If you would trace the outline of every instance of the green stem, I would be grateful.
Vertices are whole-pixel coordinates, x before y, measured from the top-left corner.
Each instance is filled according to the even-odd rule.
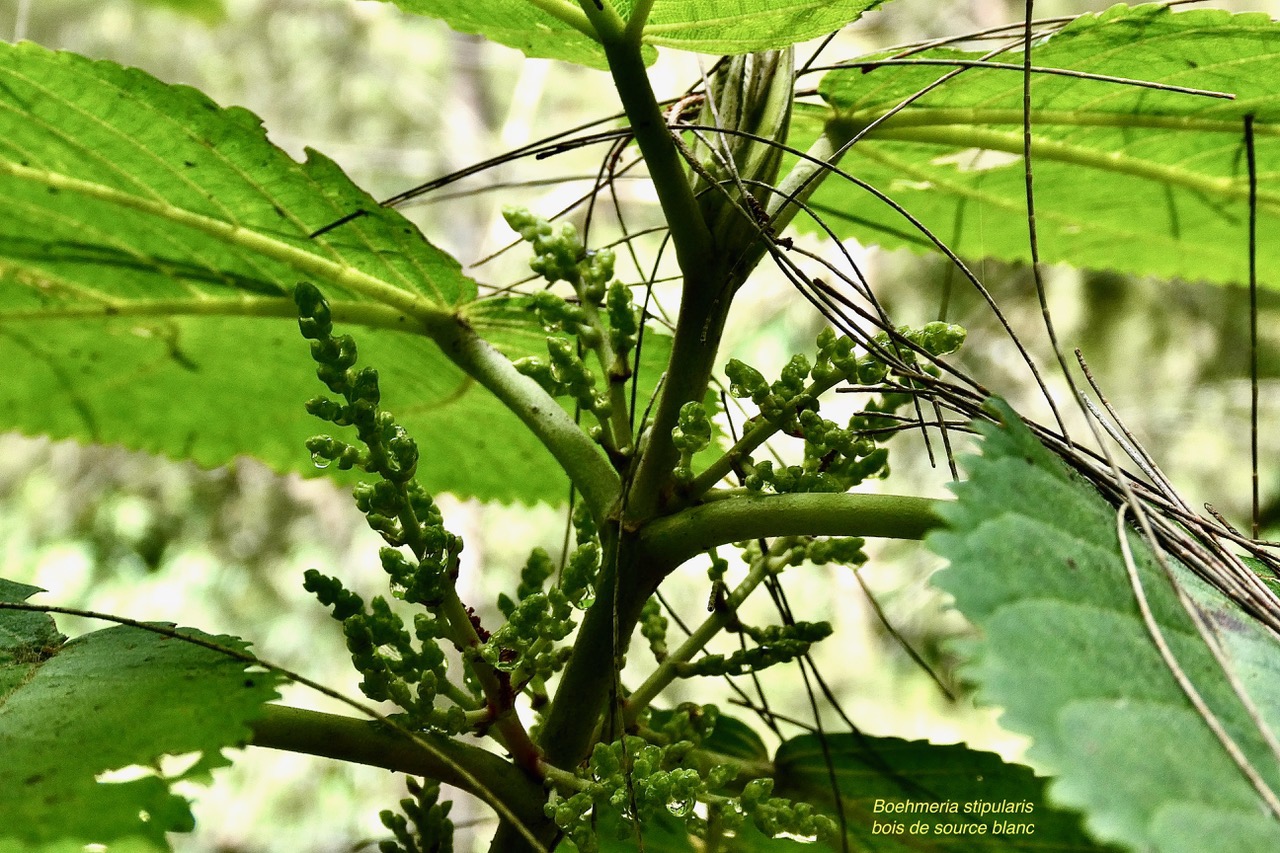
[[[831,173],[826,164],[835,165],[843,155],[839,152],[843,142],[832,133],[828,122],[828,128],[807,150],[807,157],[800,159],[778,185],[777,192],[770,194],[766,204],[766,211],[775,230],[779,233],[784,231],[802,208],[793,201],[806,202]]]
[[[609,42],[620,43],[624,41],[626,24],[613,6],[612,0],[579,0],[579,6],[593,30],[593,37],[605,45],[607,53]]]
[[[523,773],[513,771],[511,764],[497,755],[454,739],[434,734],[418,733],[414,736],[430,746],[430,750],[418,746],[412,741],[380,724],[338,715],[268,703],[262,716],[251,723],[252,745],[336,759],[439,780],[467,791],[491,803],[502,804],[501,812],[512,815],[524,826],[538,833],[549,821],[540,810],[545,794],[541,786]]]
[[[684,162],[648,80],[639,41],[611,22],[605,14],[595,11],[593,0],[583,0],[584,9],[597,25],[617,90],[656,191],[684,279],[679,321],[669,365],[679,365],[679,370],[669,370],[657,408],[648,445],[639,463],[628,503],[631,518],[647,518],[658,505],[660,490],[666,483],[678,457],[669,435],[682,403],[702,397],[710,377],[710,368],[728,305],[723,293],[712,239],[686,174]]]
[[[797,408],[798,401],[808,398],[815,398],[846,379],[842,375],[826,380],[814,381],[788,406],[777,420],[758,419],[742,436],[737,442],[696,477],[688,486],[687,494],[695,499],[703,495],[729,474],[757,448],[779,431],[781,422]]]
[[[645,527],[639,536],[640,562],[650,574],[660,573],[658,579],[690,558],[719,545],[761,538],[795,535],[849,536],[918,539],[943,523],[936,510],[944,502],[924,497],[855,493],[800,493],[729,498],[706,503],[654,521]],[[658,582],[651,577],[647,586]]]
[[[626,28],[625,37],[629,40],[636,43],[640,42],[652,8],[654,0],[635,0]]]
[[[625,381],[615,381],[616,365],[619,360],[608,344],[609,329],[603,321],[597,308],[586,295],[579,282],[575,282],[575,289],[579,295],[580,303],[588,322],[598,335],[598,340],[592,348],[605,380],[610,408],[609,419],[601,418],[601,426],[611,442],[607,445],[618,451],[623,451],[634,444],[628,414],[628,404]]]
[[[625,643],[632,635],[644,603],[652,592],[652,588],[639,588],[633,580],[625,584],[615,584],[615,578],[636,578],[634,541],[619,542],[618,524],[602,529],[602,569],[596,583],[597,595],[581,623],[572,654],[563,673],[538,738],[544,757],[543,773],[549,773],[545,764],[565,769],[577,767],[589,752],[599,722],[604,717],[617,670],[616,637]],[[515,826],[504,820],[488,849],[493,853],[523,853],[529,848]],[[554,842],[556,834],[554,826],[538,833],[539,840],[548,846]]]
[[[762,554],[752,564],[745,579],[726,597],[723,607],[719,607],[676,649],[670,654],[628,698],[623,718],[628,726],[634,724],[640,712],[650,704],[677,676],[677,665],[689,661],[709,643],[711,639],[735,618],[737,609],[766,578],[783,567],[786,562],[776,558],[776,554]],[[776,541],[773,548],[774,552],[789,550]]]
[[[644,603],[653,591],[652,587],[640,587],[637,582],[636,547],[631,535],[618,536],[616,524],[608,534],[602,530],[602,567],[596,585],[597,595],[584,617],[570,658],[563,673],[539,737],[539,743],[548,762],[559,767],[574,767],[588,754],[596,724],[604,714],[617,667],[615,637],[625,644],[632,635]]]
[[[448,585],[440,610],[448,625],[452,642],[469,664],[485,695],[489,711],[493,714],[493,722],[502,743],[518,766],[532,776],[536,775],[540,755],[515,711],[515,698],[508,679],[499,674],[480,654],[481,641],[471,620],[471,616],[461,601],[454,586]]]
[[[467,690],[445,677],[440,686],[441,693],[446,696],[456,705],[468,713],[488,714],[488,710],[484,708],[484,702],[478,699]]]
[[[510,361],[476,333],[464,319],[456,317],[453,323],[439,325],[431,331],[431,336],[449,358],[496,396],[530,429],[553,454],[580,493],[598,524],[602,524],[619,496],[620,478],[608,460],[568,413],[532,379],[519,373]]]
[[[531,4],[564,23],[593,39],[597,38],[595,30],[588,18],[579,7],[575,5],[569,0],[528,0]]]
[[[648,435],[648,440],[631,484],[627,505],[627,523],[636,526],[653,517],[666,497],[664,490],[679,459],[679,452],[672,441],[672,432],[678,421],[680,409],[686,402],[703,399],[710,381],[730,302],[730,289],[710,286],[716,277],[712,276],[700,287],[690,287],[690,279],[686,275],[686,285],[680,306],[666,378]]]

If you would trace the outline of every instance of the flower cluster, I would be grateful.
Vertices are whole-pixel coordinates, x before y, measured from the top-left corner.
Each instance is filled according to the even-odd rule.
[[[899,328],[894,342],[884,332],[872,341],[871,351],[858,353],[852,340],[826,329],[817,338],[817,359],[812,365],[804,355],[795,355],[772,384],[754,368],[734,358],[725,368],[732,396],[750,400],[759,410],[743,427],[749,435],[755,426],[804,440],[804,461],[795,465],[780,465],[768,460],[756,462],[748,456],[740,460],[745,486],[752,491],[795,492],[843,492],[870,478],[888,475],[888,452],[876,439],[890,433],[900,420],[894,414],[913,400],[910,392],[887,384],[891,371],[882,355],[893,351],[902,369],[936,372],[932,364],[920,366],[916,348],[934,358],[955,351],[964,341],[964,329],[944,323],[931,323],[919,329]],[[820,415],[820,394],[844,381],[864,386],[885,386],[885,390],[842,425]],[[905,388],[913,380],[903,379]]]
[[[528,299],[547,335],[547,357],[531,356],[515,360],[516,369],[536,381],[553,396],[571,398],[580,409],[595,416],[599,424],[591,432],[606,448],[625,455],[631,451],[630,427],[622,388],[634,373],[629,359],[637,344],[641,318],[628,287],[614,278],[615,255],[610,249],[587,250],[572,223],[552,223],[521,208],[506,208],[503,212],[508,224],[531,245],[534,255],[529,266],[550,285],[565,281],[573,290],[572,300],[545,289]],[[589,358],[595,360],[595,369],[588,365]],[[606,378],[600,383],[597,370]]]
[[[837,831],[834,821],[807,805],[772,796],[773,779],[740,780],[741,768],[733,763],[709,763],[713,750],[703,748],[714,732],[720,715],[716,706],[684,704],[673,712],[653,716],[653,722],[662,724],[642,735],[628,735],[615,742],[596,744],[586,768],[579,771],[576,788],[567,796],[554,792],[545,809],[582,853],[599,850],[598,826],[613,826],[621,840],[634,832],[635,825],[650,825],[657,820],[678,820],[694,835],[706,838],[710,819],[721,829],[735,829],[748,819],[769,836],[784,834],[832,839]]]
[[[681,677],[702,676],[738,676],[760,671],[776,664],[789,662],[808,653],[810,646],[832,634],[831,624],[824,622],[795,622],[790,624],[757,628],[737,623],[731,624],[731,628],[751,639],[756,645],[740,649],[730,654],[709,654],[687,662],[679,662],[674,665],[676,674]]]
[[[448,816],[452,806],[451,801],[439,802],[440,784],[431,780],[421,785],[410,777],[405,783],[411,797],[400,800],[401,814],[386,809],[380,813],[381,822],[393,835],[393,840],[380,841],[378,849],[382,853],[453,853],[453,825]]]
[[[295,291],[301,332],[310,342],[319,377],[340,400],[320,396],[307,402],[307,411],[338,426],[355,427],[358,445],[325,434],[308,439],[307,445],[321,468],[331,463],[377,475],[378,481],[358,483],[353,491],[356,505],[386,542],[379,555],[394,596],[425,609],[414,616],[411,629],[383,596],[377,596],[369,604],[335,578],[308,569],[303,586],[331,609],[333,617],[340,621],[353,663],[362,676],[361,690],[374,701],[391,701],[404,710],[406,721],[415,728],[455,733],[468,729],[467,712],[480,704],[475,694],[453,685],[446,676],[447,662],[439,641],[449,634],[438,608],[453,593],[462,541],[444,528],[442,515],[430,496],[414,478],[418,460],[417,445],[390,413],[382,409],[377,370],[357,367],[358,350],[350,335],[334,336],[329,305],[314,286],[300,282]],[[451,702],[440,707],[441,693]]]

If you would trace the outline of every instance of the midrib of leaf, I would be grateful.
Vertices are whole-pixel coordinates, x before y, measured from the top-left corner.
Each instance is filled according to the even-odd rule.
[[[44,121],[37,121],[43,131],[88,159],[98,164],[105,174],[114,175],[127,185],[135,186],[139,192],[152,196],[157,202],[164,203],[161,195],[107,157],[101,155],[95,148],[82,144],[79,138],[65,133],[61,128]],[[34,78],[9,70],[11,74],[42,93],[45,98],[60,105],[62,109],[93,124],[99,132],[132,144],[117,128],[50,89]],[[205,194],[188,176],[173,168],[167,161],[145,146],[131,145],[134,151],[146,157],[152,169],[168,175],[187,187],[191,192],[204,197],[231,222],[235,220],[234,212],[226,207],[219,198]],[[236,164],[227,158],[215,147],[209,146],[210,151],[222,166],[238,176],[268,203],[273,202],[261,185]],[[174,123],[172,118],[163,112],[151,111],[155,118],[170,125],[178,136],[186,136],[186,129]],[[307,230],[291,211],[284,210],[285,217],[303,233]],[[179,245],[169,234],[163,232],[159,235],[177,249]],[[36,121],[28,111],[20,116],[23,121]],[[17,114],[9,104],[2,103],[0,107]],[[106,241],[115,242],[109,234],[101,234]],[[117,87],[116,91],[125,97],[131,96]],[[257,266],[256,258],[245,258],[251,263]],[[29,156],[35,156],[36,152],[24,152]],[[121,246],[127,252],[128,246]]]
[[[355,268],[317,255],[233,222],[223,221],[172,205],[163,201],[144,198],[101,184],[74,178],[51,171],[32,168],[0,159],[0,173],[62,191],[68,191],[148,214],[195,229],[225,243],[286,263],[303,273],[347,287],[353,291],[411,316],[430,327],[452,321],[452,312],[421,297]]]
[[[1050,141],[1032,139],[1033,159],[1049,160],[1151,179],[1226,199],[1248,199],[1248,186],[1230,179],[1209,177],[1175,167],[1157,164],[1117,153],[1103,153],[1093,149]],[[894,136],[894,141],[910,141],[972,147],[1021,154],[1023,150],[1021,135],[973,130],[940,130]],[[951,182],[941,181],[937,174],[926,172],[910,162],[871,147],[859,150],[859,155],[891,167],[903,176],[941,186],[958,196],[977,200],[1021,214],[1025,210],[1020,199],[999,199],[983,195],[980,191]],[[1280,192],[1258,190],[1257,197],[1259,207],[1280,210]],[[1038,211],[1036,215],[1053,217],[1051,213]]]
[[[1113,151],[1037,137],[1033,133],[1031,145],[1032,160],[1047,160],[1135,176],[1190,189],[1212,196],[1231,199],[1248,199],[1248,186],[1241,180],[1209,176]],[[976,148],[1021,155],[1025,149],[1021,131],[1006,132],[965,125],[966,120],[976,125],[1012,124],[1013,111],[939,110],[932,112],[969,114],[948,116],[946,120],[931,125],[927,122],[896,123],[897,115],[876,128],[868,138],[884,140]],[[1159,127],[1176,127],[1180,129],[1209,129],[1225,133],[1228,123],[1235,133],[1243,132],[1238,123],[1199,121],[1203,125],[1216,124],[1221,126],[1193,128],[1183,124],[1166,124],[1122,121],[1120,116],[1093,115],[1074,121],[1063,115],[1054,116],[1055,121],[1041,122],[1033,111],[1032,128],[1048,122],[1062,126],[1104,126],[1120,128]],[[1260,206],[1280,209],[1280,192],[1259,189],[1256,196]],[[1256,125],[1257,135],[1280,135],[1280,125]],[[869,148],[858,150],[860,154],[888,163],[891,158]],[[920,175],[907,162],[895,161],[895,168]],[[848,139],[852,134],[842,129],[839,134]],[[928,175],[928,180],[937,183],[936,175]],[[1021,115],[1016,113],[1016,123],[1021,126]]]
[[[1088,127],[1110,127],[1129,130],[1148,129],[1191,130],[1242,135],[1242,123],[1234,118],[1228,120],[1189,116],[1120,113],[1100,111],[1033,109],[1029,112],[1032,129],[1049,126]],[[1021,128],[1023,124],[1022,110],[987,108],[907,108],[886,119],[873,130],[869,137],[896,139],[895,133],[903,128],[932,127],[955,125],[970,127],[976,125],[1006,125]],[[836,120],[850,124],[855,131],[875,121],[887,111],[860,110],[840,113]],[[1254,129],[1257,136],[1280,136],[1280,125],[1259,122]]]
[[[170,318],[182,316],[205,317],[247,317],[296,319],[297,307],[292,299],[284,298],[246,296],[234,299],[211,298],[132,300],[104,300],[100,307],[85,307],[0,311],[0,321],[29,321],[134,317],[153,317]],[[335,321],[394,331],[405,331],[404,312],[385,304],[335,299],[329,303]]]
[[[57,220],[102,245],[112,247],[138,261],[139,265],[161,267],[160,260],[154,256],[139,252],[127,241],[120,238],[111,231],[104,230],[82,220],[60,215],[45,208],[40,208],[10,199],[9,205],[41,217]],[[41,273],[35,287],[56,283],[59,292],[114,305],[118,307],[131,300],[113,299],[100,291]],[[229,289],[237,289],[235,284],[217,264],[211,262],[201,254],[193,252],[193,257],[205,262],[204,270],[219,276]],[[180,256],[182,252],[191,252],[190,247],[181,244],[164,229],[154,229],[149,236],[157,236],[175,248],[175,255]],[[193,299],[200,299],[202,294],[180,275],[172,275],[171,280],[193,293]],[[8,264],[0,259],[0,273],[11,270],[31,276],[36,274],[17,264]],[[257,256],[248,256],[242,259],[260,269]]]
[[[164,173],[186,187],[192,194],[210,203],[231,223],[236,223],[235,212],[214,195],[210,195],[181,170],[149,147],[139,145],[115,126],[60,95],[32,77],[7,69],[8,73],[41,92],[46,99],[59,104],[60,108],[93,124],[98,132],[115,137],[146,157],[152,171]],[[91,147],[83,144],[78,137],[70,136],[59,127],[37,119],[28,112],[20,117],[27,122],[36,121],[43,131],[56,138],[81,155],[97,163],[106,174],[111,174],[149,196],[163,208],[172,208],[158,192]],[[311,230],[289,207],[277,205],[271,193],[249,173],[215,146],[204,144],[204,149],[215,158],[219,165],[239,178],[268,205],[272,207],[301,233],[307,233]],[[369,289],[361,291],[361,283],[354,279],[337,279],[374,299],[385,301],[378,294],[400,295],[404,292],[375,277],[359,273]],[[153,119],[169,126],[175,139],[187,138],[189,130],[163,110],[148,110]],[[448,300],[435,286],[432,276],[424,269],[416,282],[433,290],[440,303],[447,304]],[[356,227],[348,230],[358,237],[365,250],[376,256],[378,247],[370,241],[364,231]],[[319,248],[329,254],[335,266],[350,269],[340,262],[341,255],[335,245],[319,244]],[[406,280],[401,272],[388,264],[387,270],[395,275],[407,289],[412,290],[414,283]],[[112,86],[121,98],[136,100],[137,94]],[[161,236],[177,249],[190,250],[179,244],[168,233],[161,232]],[[263,251],[264,255],[291,263],[290,258]],[[201,229],[220,239],[227,239],[215,231]],[[9,104],[0,102],[0,108],[15,112]],[[247,261],[257,267],[257,258],[245,257]],[[195,221],[173,220],[198,227]],[[104,200],[113,201],[109,196],[97,195]],[[145,207],[134,205],[135,209],[146,211]],[[247,247],[254,247],[249,243],[235,243]],[[219,220],[203,217],[211,223]],[[11,171],[17,178],[22,176],[15,171]],[[421,307],[429,304],[419,300]],[[416,314],[418,309],[406,309]],[[67,178],[76,183],[83,183],[75,179]],[[100,79],[96,83],[103,84],[107,82]],[[323,188],[315,186],[318,194]],[[552,4],[558,0],[544,0]]]

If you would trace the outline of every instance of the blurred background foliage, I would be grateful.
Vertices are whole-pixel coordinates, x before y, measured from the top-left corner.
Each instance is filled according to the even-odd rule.
[[[0,0],[0,34],[144,68],[167,82],[197,86],[221,103],[243,105],[261,116],[273,140],[298,158],[308,145],[327,153],[377,197],[386,196],[615,110],[605,74],[534,60],[376,2],[339,0]],[[383,589],[374,540],[346,495],[322,480],[278,477],[249,459],[213,472],[118,450],[2,435],[0,449],[0,574],[49,589],[44,601],[239,634],[262,656],[357,696],[338,627],[301,589],[301,572],[310,566],[338,574],[367,596]],[[1055,269],[1048,275],[1051,305],[1062,341],[1082,348],[1118,410],[1193,503],[1209,501],[1241,527],[1249,513],[1247,297],[1243,289]],[[1016,757],[1023,745],[994,727],[994,711],[975,709],[953,677],[943,642],[966,629],[925,582],[937,562],[914,543],[877,543],[860,579],[841,567],[793,571],[783,579],[791,597],[809,607],[803,618],[832,620],[837,633],[821,647],[817,663],[850,719],[867,732],[951,742],[960,739]],[[380,771],[251,749],[197,798],[198,831],[173,840],[181,851],[346,851],[383,836],[375,815],[401,796],[402,781]],[[586,192],[605,151],[589,150],[502,166],[442,190],[406,210],[434,241],[471,265],[512,241],[497,211],[515,201],[548,216]],[[937,258],[882,252],[851,246],[896,322],[921,323],[944,314],[971,332],[959,364],[1036,418],[1048,414],[988,311]],[[565,526],[563,508],[479,506],[446,501],[446,520],[467,540],[464,599],[491,607],[535,544],[558,554]],[[792,352],[809,352],[821,323],[809,305],[766,272],[741,292],[725,349],[773,376]],[[1018,19],[1023,3],[1008,0],[898,1],[863,19],[832,48],[832,57],[915,40],[967,32]],[[1270,290],[1262,295],[1263,512],[1273,535],[1280,517],[1280,432],[1264,427],[1280,420],[1280,304]],[[981,261],[976,268],[1043,365],[1051,363],[1028,270]],[[945,495],[946,463],[930,464],[917,432],[894,439],[892,491]],[[764,685],[775,713],[805,720],[813,717],[793,671],[770,671]],[[660,94],[675,95],[699,77],[697,59],[664,55],[653,72]],[[634,229],[657,220],[643,182],[621,179],[616,189]],[[480,281],[501,288],[525,276],[522,250],[471,270]],[[687,587],[667,600],[693,602],[681,615],[695,621],[706,595],[706,576],[691,566],[673,578]],[[927,661],[954,700],[909,658],[876,610]],[[1040,2],[1041,16],[1103,9],[1108,3]],[[285,698],[296,704],[338,710],[315,696],[291,688]],[[71,635],[100,627],[86,620],[61,620]],[[463,822],[485,816],[462,804],[454,813]],[[638,282],[645,274],[620,262],[620,274]],[[602,242],[618,225],[601,214]],[[1274,12],[1275,3],[1225,4]]]

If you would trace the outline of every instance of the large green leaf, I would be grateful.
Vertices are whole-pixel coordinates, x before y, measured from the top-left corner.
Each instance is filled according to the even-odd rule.
[[[124,445],[214,466],[248,453],[283,471],[311,470],[302,442],[325,426],[304,413],[303,402],[322,390],[296,325],[290,291],[301,278],[315,282],[333,303],[336,322],[358,337],[364,362],[381,370],[386,404],[423,445],[421,477],[426,487],[489,499],[561,500],[568,487],[550,455],[501,405],[467,377],[424,335],[419,320],[463,309],[477,291],[452,258],[434,247],[400,214],[380,207],[326,158],[312,151],[301,165],[269,143],[257,118],[241,108],[222,109],[191,88],[164,85],[139,71],[24,44],[0,46],[0,191],[6,201],[0,227],[0,360],[7,376],[0,390],[0,429]],[[366,214],[314,238],[308,235],[359,209]]]
[[[1163,6],[1122,7],[1080,18],[1034,47],[1031,60],[1037,68],[1064,69],[1235,94],[1229,100],[1039,73],[1032,77],[1033,166],[1038,233],[1043,260],[1143,274],[1237,282],[1247,278],[1248,185],[1243,126],[1245,115],[1254,115],[1259,188],[1259,234],[1280,230],[1280,89],[1280,25],[1261,14],[1232,15],[1217,10],[1171,11]],[[855,145],[840,165],[902,205],[963,256],[1023,260],[1029,259],[1023,163],[1021,50],[994,56],[993,61],[1020,66],[1013,69],[970,68],[891,117]],[[832,108],[825,116],[836,139],[845,139],[955,67],[902,65],[834,71],[824,77],[820,90]],[[929,243],[907,220],[865,191],[833,177],[814,199],[838,233],[889,246],[928,247]],[[1263,238],[1259,246],[1259,275],[1280,285],[1280,242]],[[982,54],[932,49],[905,60],[974,61]],[[815,133],[813,113],[797,114],[795,140],[802,144]]]
[[[26,850],[74,840],[79,844],[128,841],[131,848],[168,849],[165,832],[190,831],[194,822],[185,799],[169,790],[176,780],[206,781],[209,770],[229,763],[220,750],[248,742],[248,724],[276,694],[277,675],[247,670],[244,662],[213,650],[139,628],[119,626],[92,633],[63,644],[47,615],[0,609],[0,726],[0,850]],[[244,653],[246,646],[239,639],[182,629],[180,633]],[[37,589],[0,580],[0,601],[22,602]],[[166,755],[187,757],[187,767],[162,773],[159,762]],[[129,769],[135,771],[115,778],[105,773]]]
[[[577,3],[570,0],[548,0],[544,3],[527,0],[489,0],[483,4],[460,0],[388,0],[405,11],[420,15],[442,19],[454,30],[464,33],[481,35],[493,41],[519,50],[530,57],[559,59],[601,69],[608,68],[603,49],[590,33],[590,25]]]
[[[714,54],[737,54],[782,47],[826,35],[859,18],[865,12],[882,4],[886,0],[654,0],[642,35],[644,44]],[[598,68],[608,68],[604,52],[577,0],[490,0],[482,4],[460,0],[390,0],[405,11],[442,19],[459,32],[481,35],[534,57],[559,59]],[[629,19],[634,4],[632,0],[619,0],[610,3],[623,21]],[[657,55],[650,48],[645,55],[651,61]]]
[[[881,5],[884,0],[656,0],[644,30],[644,41],[649,44],[713,54],[738,54],[781,47],[824,36],[858,19],[865,12]]]
[[[1045,782],[1024,766],[1009,763],[992,753],[977,751],[961,745],[940,745],[888,737],[845,734],[825,736],[826,743],[812,734],[784,742],[776,756],[776,795],[819,805],[834,814],[833,777],[845,818],[849,849],[885,853],[901,851],[1099,851],[1112,849],[1094,842],[1082,831],[1080,816],[1051,806],[1044,797]],[[759,839],[742,845],[742,851],[801,851],[807,848],[791,843]]]
[[[1280,850],[1280,824],[1174,679],[1143,623],[1118,541],[1115,510],[1053,457],[1012,413],[1002,407],[1003,428],[981,423],[983,455],[965,461],[969,479],[955,488],[959,501],[940,510],[951,529],[930,536],[929,545],[951,563],[935,577],[938,586],[955,596],[955,606],[977,627],[980,637],[964,649],[968,662],[963,672],[978,685],[980,699],[1004,708],[1003,725],[1034,738],[1029,756],[1040,769],[1056,777],[1049,790],[1053,801],[1085,811],[1090,829],[1100,837],[1145,850],[1214,850],[1229,836],[1232,850]],[[1139,577],[1160,631],[1180,666],[1249,763],[1272,790],[1280,790],[1280,765],[1179,601],[1162,569],[1136,533],[1129,532]],[[1280,645],[1273,636],[1179,566],[1177,576],[1204,612],[1270,730],[1280,732]]]
[[[209,25],[214,25],[224,22],[228,13],[222,0],[139,0],[143,5],[159,7],[173,10],[181,14],[189,16]]]

